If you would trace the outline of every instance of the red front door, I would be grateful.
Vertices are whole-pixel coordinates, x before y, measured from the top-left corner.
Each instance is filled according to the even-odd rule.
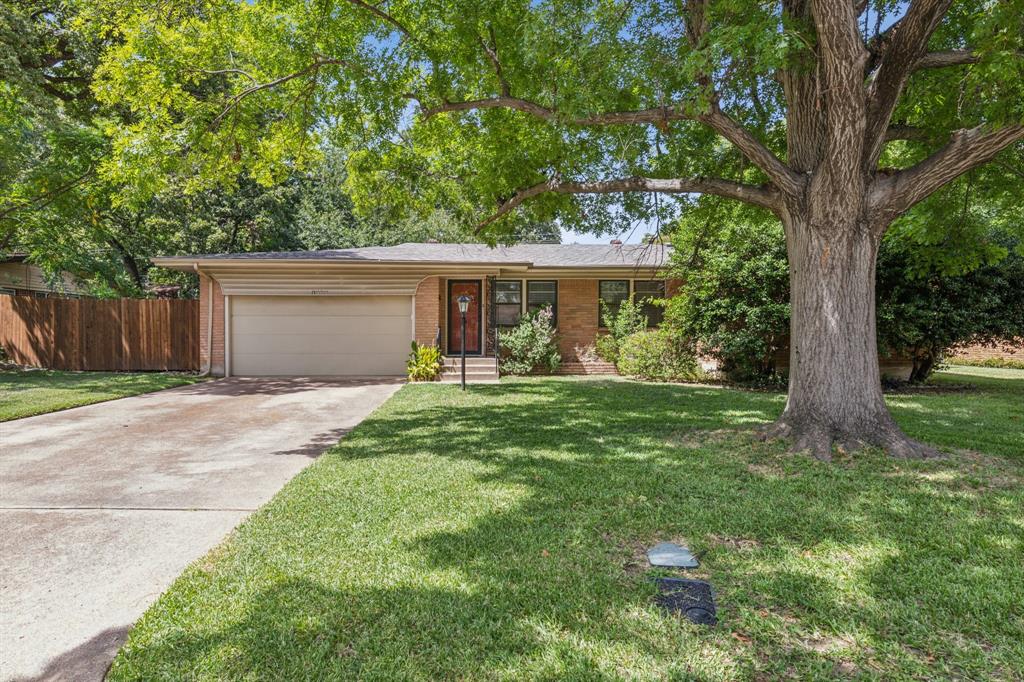
[[[465,295],[471,297],[465,317],[466,342],[465,351],[468,354],[480,354],[481,348],[481,285],[480,281],[459,281],[449,280],[448,285],[448,354],[462,354],[461,338],[462,321],[458,303],[458,297]]]

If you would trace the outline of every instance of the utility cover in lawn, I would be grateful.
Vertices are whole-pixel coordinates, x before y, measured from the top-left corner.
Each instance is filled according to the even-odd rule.
[[[680,613],[695,624],[713,625],[717,624],[716,611],[712,589],[709,583],[697,580],[670,578],[658,578],[656,582],[660,592],[655,598],[655,604],[671,612]]]
[[[647,554],[650,565],[658,567],[683,568],[696,568],[699,564],[695,557],[688,548],[672,543],[666,542],[662,542],[648,550]]]

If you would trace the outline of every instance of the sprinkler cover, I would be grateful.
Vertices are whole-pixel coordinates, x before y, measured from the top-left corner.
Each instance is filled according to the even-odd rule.
[[[670,542],[662,542],[651,548],[646,552],[651,566],[677,568],[696,568],[700,564],[688,548]]]

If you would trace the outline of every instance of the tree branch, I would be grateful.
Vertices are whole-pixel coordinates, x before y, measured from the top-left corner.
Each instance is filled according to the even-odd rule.
[[[797,195],[802,191],[803,181],[799,175],[783,163],[742,126],[722,111],[716,103],[708,114],[700,116],[696,119],[706,124],[739,149],[744,156],[766,173],[771,180],[784,192],[791,195]]]
[[[651,192],[675,194],[686,193],[706,193],[734,199],[775,210],[778,202],[778,191],[770,186],[755,186],[717,178],[664,179],[639,177],[629,177],[599,181],[563,181],[551,179],[518,191],[510,198],[500,204],[496,212],[478,224],[476,228],[477,233],[514,210],[529,199],[548,193],[565,194],[603,194],[629,192]]]
[[[494,69],[500,86],[500,92],[503,97],[509,97],[511,92],[510,86],[504,75],[503,70],[497,52],[497,44],[493,27],[489,26],[488,30],[490,38],[490,45],[481,37],[479,41]]]
[[[917,60],[913,66],[914,71],[923,69],[940,68],[944,67],[977,63],[980,59],[975,52],[968,50],[949,50],[928,53],[924,54]]]
[[[795,194],[801,190],[802,178],[784,164],[744,128],[715,105],[709,113],[695,116],[684,112],[679,104],[642,110],[609,112],[588,116],[563,119],[557,111],[532,101],[514,97],[500,96],[459,102],[449,102],[421,111],[424,117],[429,118],[440,113],[500,108],[506,108],[521,111],[550,122],[582,127],[593,126],[635,124],[651,124],[661,126],[671,121],[690,120],[704,123],[738,148],[748,159],[762,170],[785,192]]]
[[[366,10],[392,26],[412,42],[417,42],[410,30],[406,26],[391,15],[376,6],[362,0],[348,0],[349,3]]]
[[[460,112],[487,109],[507,108],[527,113],[550,122],[554,122],[559,118],[556,111],[534,102],[516,97],[506,96],[495,97],[455,102],[445,102],[438,106],[422,109],[421,114],[425,120],[439,114],[449,112]],[[575,123],[574,119],[568,123]]]
[[[1024,125],[1016,124],[993,130],[981,126],[957,131],[946,145],[918,164],[889,176],[879,177],[871,191],[870,197],[873,207],[883,211],[893,217],[905,211],[960,175],[993,159],[996,155],[1016,142],[1024,139]]]
[[[816,32],[817,78],[814,106],[823,110],[821,118],[826,123],[821,131],[820,160],[811,180],[814,194],[831,197],[832,202],[819,205],[837,212],[853,211],[854,197],[859,195],[863,180],[859,165],[863,150],[864,113],[866,108],[866,99],[863,84],[863,68],[868,58],[853,5],[847,0],[812,0],[813,19]]]
[[[246,88],[228,100],[221,112],[208,125],[207,130],[213,130],[217,128],[226,115],[238,106],[242,100],[258,92],[276,87],[294,79],[307,75],[318,70],[325,65],[351,65],[347,60],[332,58],[319,58],[307,66],[299,70],[265,83],[257,83]]]
[[[60,196],[69,191],[93,175],[94,171],[94,165],[90,164],[84,173],[71,179],[52,190],[26,202],[22,203],[10,203],[6,206],[0,207],[0,220],[5,219],[11,215],[23,209],[33,207],[37,209],[46,207],[54,201]]]
[[[910,75],[924,56],[928,41],[951,4],[952,0],[912,0],[906,14],[890,28],[880,48],[881,57],[877,68],[871,76],[868,88],[867,123],[862,161],[862,168],[873,171],[881,153],[890,119]]]

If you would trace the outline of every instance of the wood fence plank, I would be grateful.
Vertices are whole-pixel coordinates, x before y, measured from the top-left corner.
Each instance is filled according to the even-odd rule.
[[[39,299],[29,296],[0,296],[0,344],[6,351],[11,361],[17,364],[71,370],[116,371],[160,370],[192,371],[198,369],[199,304],[197,300],[124,299],[116,300],[47,298]]]

